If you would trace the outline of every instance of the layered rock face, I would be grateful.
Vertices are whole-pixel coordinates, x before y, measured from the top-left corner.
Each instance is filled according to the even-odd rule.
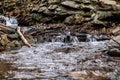
[[[24,24],[29,25],[39,23],[47,23],[51,22],[56,23],[62,22],[68,24],[80,24],[88,22],[94,22],[92,23],[102,24],[104,25],[103,21],[110,21],[114,20],[111,18],[114,18],[116,22],[118,20],[120,15],[119,16],[120,10],[120,1],[110,0],[14,0],[6,1],[8,0],[4,0],[0,2],[0,7],[1,5],[0,12],[3,13],[5,12],[3,11],[7,11],[12,12],[11,14],[17,17],[20,23],[20,24]]]

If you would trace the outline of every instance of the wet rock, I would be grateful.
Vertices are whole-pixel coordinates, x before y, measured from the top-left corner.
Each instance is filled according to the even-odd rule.
[[[50,4],[54,4],[52,3],[56,4],[54,3],[60,3],[61,0],[48,0],[49,5]]]
[[[117,36],[112,39],[110,41],[111,44],[116,44],[119,43],[120,45],[120,36]],[[116,42],[117,42],[118,43],[116,43]]]
[[[86,4],[90,4],[92,2],[89,0],[83,0],[83,3]]]
[[[105,52],[107,53],[104,53],[108,55],[108,56],[115,57],[120,57],[120,49],[116,48],[112,48],[114,49],[111,49]]]
[[[86,70],[82,71],[78,71],[70,72],[66,73],[68,76],[74,78],[72,79],[81,80],[89,80],[87,79],[92,80],[109,80],[107,77],[107,76],[100,72],[89,71],[88,69],[88,71]]]
[[[7,50],[17,49],[21,47],[21,45],[18,41],[19,37],[17,33],[13,34],[9,34],[11,35],[7,34],[2,34],[0,38],[1,38],[0,43],[1,46],[2,44],[1,49],[0,51]]]
[[[51,5],[47,8],[50,10],[55,10],[57,7],[57,5]]]
[[[111,31],[113,35],[120,35],[120,27],[115,27],[117,28],[112,29],[112,31]]]
[[[16,39],[20,37],[19,36],[16,32],[15,34],[11,34],[7,35],[8,37],[8,38],[12,39]]]
[[[69,35],[67,35],[67,37],[66,35],[63,41],[63,42],[68,43],[72,42],[72,37]]]
[[[110,37],[106,36],[108,35],[104,35],[100,34],[102,35],[96,35],[96,37],[95,37],[97,41],[99,41],[110,40]]]
[[[66,18],[64,22],[67,24],[79,24],[85,21],[85,18],[79,14],[75,14],[77,15],[73,15]]]
[[[39,20],[40,22],[43,17],[42,15],[38,14],[32,14],[31,16],[33,17],[31,18],[39,22]]]
[[[39,6],[38,5],[34,7],[33,7],[31,11],[33,12],[37,12],[39,10]]]
[[[67,10],[63,7],[62,6],[58,6],[55,11],[55,14],[65,16],[63,15],[68,15],[68,14]]]
[[[116,5],[118,3],[114,0],[98,0],[106,4],[112,5]]]
[[[82,3],[84,1],[82,0],[74,0],[75,2]]]
[[[0,46],[0,51],[4,51],[5,50],[3,46]]]
[[[27,40],[31,45],[36,43],[37,41],[37,39],[34,39],[33,36],[25,36]],[[23,43],[22,41],[21,45]]]
[[[66,18],[64,22],[68,24],[73,24],[74,20],[75,20],[74,17],[75,16],[70,16]]]
[[[92,6],[90,5],[81,5],[81,9],[88,11],[96,9]]]
[[[40,11],[40,13],[45,11],[47,8],[48,7],[42,6],[44,7],[40,7],[38,11],[39,13]]]
[[[17,29],[14,29],[10,27],[4,25],[0,25],[0,31],[1,29],[0,34],[0,51],[7,50],[12,50],[19,49],[24,45],[21,39],[16,30]],[[29,36],[25,36],[25,35],[29,35],[28,34],[24,34],[24,36],[27,38],[25,39],[29,39],[28,40],[31,44],[36,42],[35,41],[33,38],[34,37]],[[27,31],[26,30],[26,32],[27,32]]]
[[[74,20],[75,24],[79,24],[85,21],[85,18],[79,14],[77,14],[74,16],[75,20],[75,22]]]
[[[91,27],[95,27],[100,28],[105,27],[107,25],[103,22],[98,20],[90,22],[92,23],[91,26]]]
[[[80,9],[80,4],[77,3],[73,1],[65,1],[61,3],[62,5],[66,6],[77,9]]]
[[[83,42],[87,40],[87,35],[82,33],[78,34],[76,34],[77,37],[80,42],[82,42],[83,40]]]
[[[11,42],[6,45],[5,49],[8,50],[13,50],[20,49],[22,46],[20,42],[16,40],[15,40]]]

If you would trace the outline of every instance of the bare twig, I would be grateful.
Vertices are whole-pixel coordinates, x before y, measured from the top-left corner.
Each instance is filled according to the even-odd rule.
[[[31,47],[31,46],[28,42],[23,35],[20,30],[20,26],[19,28],[18,26],[17,31],[22,40],[26,46]]]

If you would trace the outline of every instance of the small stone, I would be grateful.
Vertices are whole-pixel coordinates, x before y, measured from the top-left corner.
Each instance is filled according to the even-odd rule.
[[[85,18],[79,14],[75,14],[77,15],[73,15],[66,18],[64,22],[67,24],[79,24],[85,21]]]
[[[34,11],[38,11],[39,10],[39,6],[34,6],[36,7],[33,7],[31,11],[34,12]]]
[[[112,5],[116,5],[118,3],[114,0],[98,0],[106,4]]]
[[[46,9],[43,13],[47,15],[53,15],[54,13],[55,12],[48,10],[50,9]]]
[[[51,5],[47,8],[50,10],[55,10],[57,7],[57,5]]]
[[[46,10],[48,8],[46,7],[42,6],[44,7],[40,7],[38,11],[40,13]]]
[[[63,15],[61,16],[68,14],[68,12],[64,7],[60,6],[58,6],[55,11],[55,14],[59,15]]]
[[[75,20],[74,16],[70,16],[66,18],[64,22],[64,23],[69,24],[73,24],[73,23]]]
[[[86,4],[90,4],[91,1],[89,0],[84,0],[83,3]]]
[[[61,3],[62,5],[73,8],[78,9],[80,9],[80,4],[77,3],[73,1],[65,1]]]
[[[16,33],[14,34],[10,34],[6,35],[8,36],[8,38],[12,39],[16,39],[20,36]]]
[[[61,0],[48,0],[48,3],[51,4],[60,3]]]
[[[82,16],[78,14],[76,14],[75,17],[75,23],[78,24],[83,23],[81,22],[85,21],[85,18]]]
[[[15,41],[12,41],[9,45],[13,47],[17,47],[21,45],[20,44],[17,40],[13,40]]]
[[[94,10],[94,7],[90,5],[81,5],[81,9],[91,11],[89,10]]]

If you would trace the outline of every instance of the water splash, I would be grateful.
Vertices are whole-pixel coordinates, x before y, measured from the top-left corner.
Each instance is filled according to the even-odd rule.
[[[79,41],[79,40],[77,36],[73,36],[73,42],[78,43]]]
[[[78,36],[72,36],[70,30],[66,29],[65,29],[63,33],[58,33],[58,36],[54,36],[52,39],[52,42],[61,42],[68,43],[75,42],[79,42],[78,38],[76,37]]]
[[[0,14],[0,18],[4,19],[5,21],[5,25],[11,27],[12,28],[16,28],[18,26],[18,22],[16,18],[11,16],[9,17],[1,15]]]
[[[95,35],[93,35],[87,34],[87,41],[93,42],[97,42]]]

